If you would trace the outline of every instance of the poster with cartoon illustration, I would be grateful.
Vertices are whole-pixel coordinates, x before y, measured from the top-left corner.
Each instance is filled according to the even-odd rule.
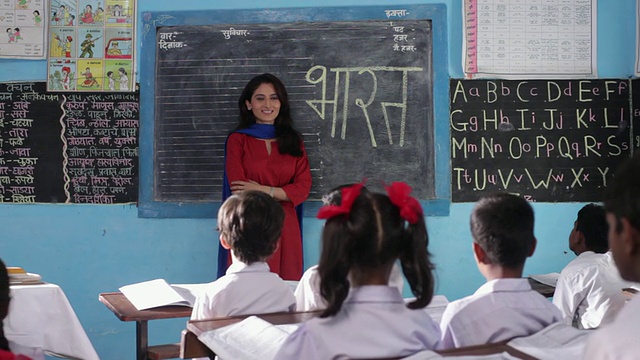
[[[48,79],[48,88],[55,91],[71,91],[76,90],[76,79],[77,69],[75,61],[69,60],[58,60],[56,61],[50,61],[48,70],[49,74]]]
[[[4,0],[0,2],[0,58],[41,59],[46,59],[47,31],[47,27],[44,23],[47,16],[46,0]]]
[[[134,76],[135,52],[135,28],[134,23],[136,7],[136,0],[50,0],[48,9],[52,18],[48,21],[49,33],[49,58],[48,91],[134,91],[135,80]],[[73,85],[67,89],[59,84],[63,71],[58,65],[66,60],[73,60]]]

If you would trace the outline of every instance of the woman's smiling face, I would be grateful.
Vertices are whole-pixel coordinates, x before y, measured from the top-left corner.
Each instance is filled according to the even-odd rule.
[[[256,119],[256,123],[261,124],[274,124],[275,119],[278,117],[281,105],[279,98],[273,85],[269,83],[263,83],[256,89],[251,97],[251,101],[245,101],[247,108],[251,110]]]

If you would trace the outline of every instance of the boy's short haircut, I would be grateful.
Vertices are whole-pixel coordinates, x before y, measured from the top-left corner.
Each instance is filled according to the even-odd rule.
[[[534,230],[534,211],[528,202],[522,198],[515,195],[504,193],[498,193],[481,198],[476,204],[471,215],[471,231],[474,241],[483,249],[491,263],[508,268],[516,268],[523,265],[526,259],[530,254],[535,243]]]
[[[284,219],[284,212],[281,205],[268,194],[258,191],[245,191],[239,194],[230,196],[222,205],[218,213],[217,223],[220,234],[227,242],[233,251],[235,256],[241,261],[248,264],[266,260],[276,249],[278,241],[281,235]]]
[[[626,218],[633,227],[640,230],[640,168],[640,153],[637,153],[630,159],[623,162],[615,172],[613,178],[609,181],[605,190],[604,205],[606,212],[613,213],[617,220],[617,225],[615,229],[616,233],[621,231],[621,219]]]
[[[597,253],[605,253],[609,250],[608,239],[608,224],[606,220],[606,214],[604,209],[602,206],[592,203],[584,206],[578,213],[576,223],[576,230],[580,231],[584,236],[586,248]]]

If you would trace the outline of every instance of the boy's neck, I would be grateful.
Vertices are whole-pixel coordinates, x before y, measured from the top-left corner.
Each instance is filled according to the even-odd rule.
[[[509,268],[502,266],[491,264],[482,264],[480,270],[483,275],[487,281],[491,281],[496,279],[515,278],[521,278],[523,270],[523,265],[516,268]]]

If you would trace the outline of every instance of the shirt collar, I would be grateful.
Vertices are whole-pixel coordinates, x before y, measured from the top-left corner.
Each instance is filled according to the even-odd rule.
[[[365,285],[367,286],[352,287],[346,300],[345,303],[404,303],[403,299],[397,288],[385,285]]]
[[[229,267],[226,272],[226,274],[240,273],[253,272],[269,272],[270,268],[266,262],[256,262],[249,264],[239,261],[234,261]]]
[[[487,282],[477,289],[474,295],[481,295],[490,293],[495,292],[523,292],[532,290],[531,286],[526,278],[506,278],[502,279],[495,279]]]

